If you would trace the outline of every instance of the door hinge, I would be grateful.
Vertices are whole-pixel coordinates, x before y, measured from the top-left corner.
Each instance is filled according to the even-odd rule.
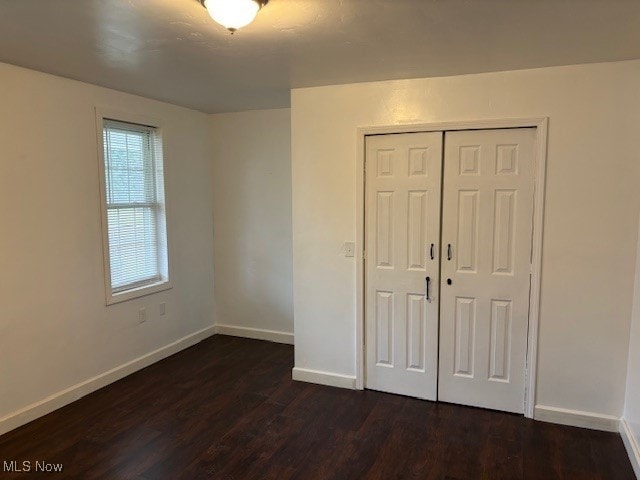
[[[366,260],[366,250],[363,250],[363,260]]]

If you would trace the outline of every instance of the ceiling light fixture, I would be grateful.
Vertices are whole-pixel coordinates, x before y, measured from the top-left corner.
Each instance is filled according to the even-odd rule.
[[[253,21],[259,10],[267,4],[269,0],[198,0],[208,11],[213,20],[227,28],[232,34],[237,30],[247,25]]]

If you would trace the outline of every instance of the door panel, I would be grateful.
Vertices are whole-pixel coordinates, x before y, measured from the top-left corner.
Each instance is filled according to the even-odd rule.
[[[449,132],[445,134],[442,240],[443,249],[442,262],[439,382],[439,400],[520,413],[524,411],[524,379],[527,343],[533,203],[533,173],[535,128]]]
[[[437,387],[439,264],[438,251],[440,236],[441,186],[443,133],[438,132],[373,136],[366,137],[366,310],[365,338],[366,342],[366,388],[435,400]],[[430,278],[429,301],[426,297],[426,277]]]

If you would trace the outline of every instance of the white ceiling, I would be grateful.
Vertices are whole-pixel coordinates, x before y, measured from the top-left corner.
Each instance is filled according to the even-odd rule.
[[[378,80],[438,76],[640,58],[640,0],[272,0],[259,14],[255,22],[232,36],[213,21],[197,0],[0,0],[0,61],[134,93],[209,112],[220,112],[289,106],[289,88]]]

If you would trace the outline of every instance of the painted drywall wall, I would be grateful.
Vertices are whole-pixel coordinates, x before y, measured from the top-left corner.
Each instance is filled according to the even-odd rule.
[[[284,332],[292,341],[293,324],[291,198],[290,109],[277,109],[225,114],[211,115],[211,137],[212,141],[215,256],[215,307],[217,324],[235,327],[239,334],[252,332],[249,330]]]
[[[298,89],[292,90],[292,141],[295,364],[297,368],[346,375],[356,375],[355,314],[356,267],[354,259],[342,256],[342,242],[356,240],[356,131],[357,127],[472,120],[549,116],[548,165],[544,231],[537,392],[536,404],[620,417],[624,401],[640,192],[637,186],[637,116],[632,110],[640,110],[640,101],[635,83],[640,76],[640,62],[635,61],[427,79],[422,79]]]
[[[209,116],[195,111],[0,63],[0,306],[0,424],[15,412],[205,328],[213,325],[213,240]],[[104,288],[95,106],[135,113],[162,120],[164,128],[168,227],[174,286],[171,290],[106,307]],[[140,307],[147,308],[147,322],[138,325],[137,314]],[[166,302],[166,315],[160,316],[159,303]]]
[[[640,234],[637,250],[634,293],[630,336],[625,403],[622,426],[623,434],[630,437],[627,446],[630,456],[635,457],[634,467],[636,468],[636,474],[640,479]]]

